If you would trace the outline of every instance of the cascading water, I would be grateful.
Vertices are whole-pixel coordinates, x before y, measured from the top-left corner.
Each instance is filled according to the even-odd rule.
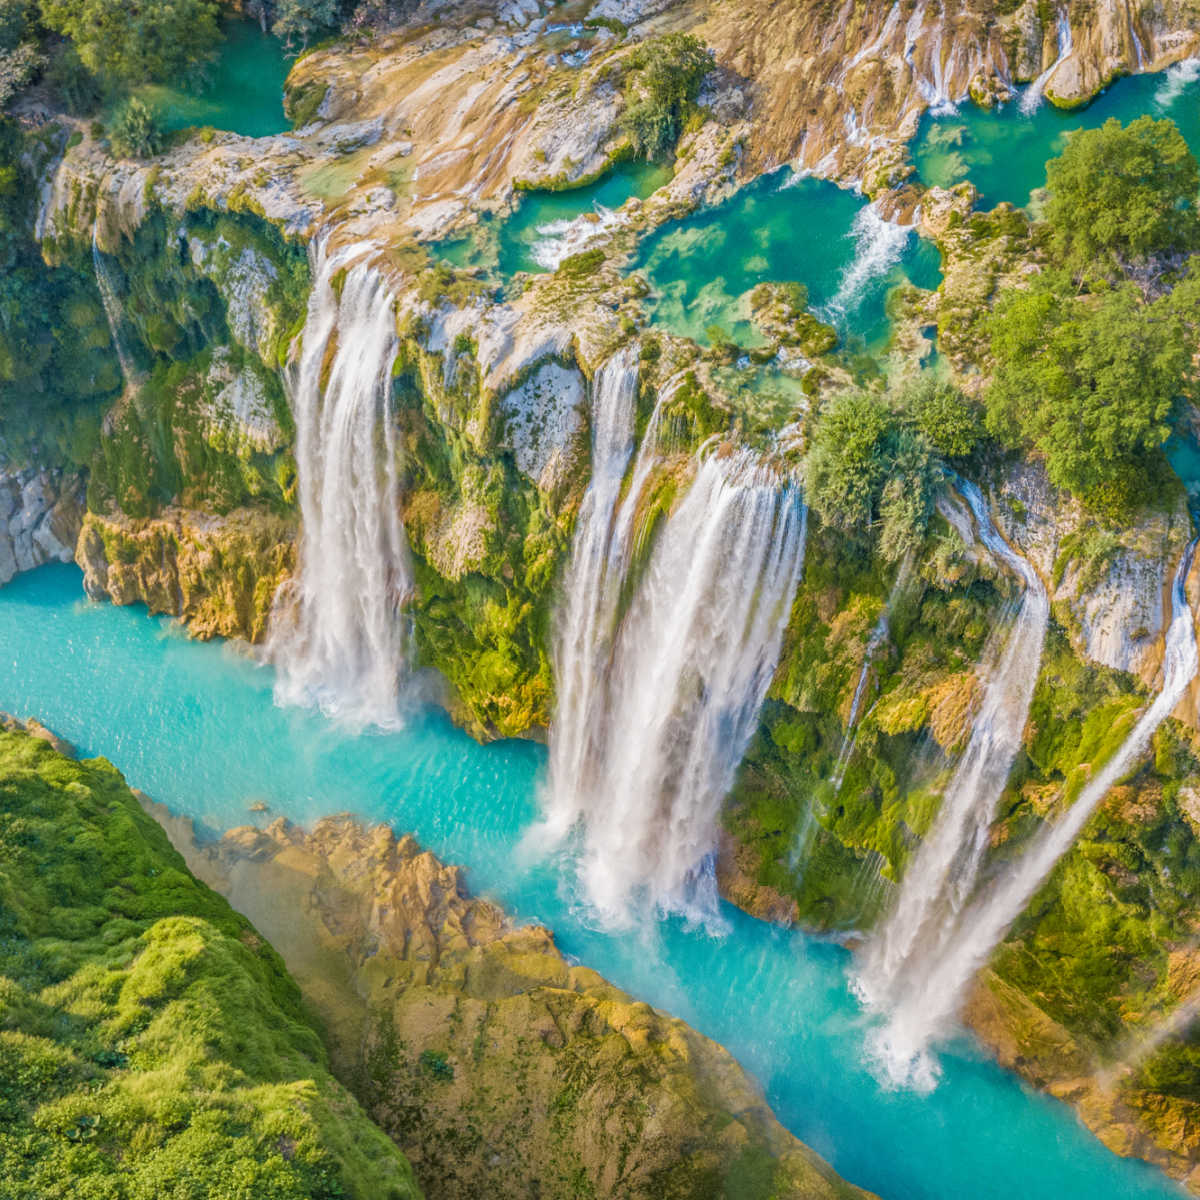
[[[617,352],[596,374],[593,392],[592,439],[592,478],[580,508],[565,589],[565,602],[559,612],[555,640],[556,714],[550,748],[550,789],[556,801],[550,811],[547,832],[555,838],[563,836],[587,806],[583,788],[589,776],[590,746],[603,721],[603,676],[615,629],[621,577],[624,571],[624,546],[613,519],[625,472],[633,451],[635,405],[638,373],[633,344]]]
[[[1200,668],[1194,621],[1184,589],[1196,542],[1187,547],[1172,585],[1172,615],[1165,639],[1162,689],[1114,754],[1083,789],[1066,814],[1057,823],[1044,827],[998,883],[965,911],[937,959],[923,959],[923,970],[911,974],[909,984],[877,1040],[876,1049],[892,1077],[932,1082],[933,1072],[925,1051],[930,1042],[956,1016],[968,985],[1060,860],[1068,852],[1109,790],[1125,775],[1145,751],[1155,731],[1178,704]]]
[[[864,1000],[874,1008],[891,1009],[919,986],[953,934],[959,916],[975,882],[986,847],[988,829],[1020,745],[1038,672],[1049,615],[1049,603],[1045,588],[1029,563],[1011,549],[994,527],[985,500],[976,486],[965,481],[959,485],[974,515],[980,539],[992,554],[1020,577],[1025,587],[1020,609],[988,684],[965,751],[946,789],[935,823],[908,864],[894,910],[865,952],[857,986]]]
[[[839,791],[856,742],[858,717],[874,655],[890,633],[890,617],[895,600],[905,585],[911,570],[912,561],[911,555],[906,557],[902,563],[885,604],[867,642],[862,663],[853,693],[845,732],[831,779],[835,794]]]
[[[393,726],[399,722],[398,685],[404,668],[407,637],[401,610],[412,589],[411,565],[400,519],[392,406],[392,368],[398,351],[393,298],[380,275],[364,261],[373,248],[357,244],[327,256],[322,245],[314,249],[314,282],[305,324],[301,359],[286,381],[296,423],[296,456],[302,525],[298,575],[281,588],[273,609],[268,654],[277,666],[276,698],[279,703],[317,704],[324,712],[353,724]]]
[[[543,270],[555,271],[565,259],[588,248],[599,239],[622,224],[622,218],[617,211],[597,203],[592,211],[574,218],[551,221],[537,227],[538,239],[531,248],[531,256]]]
[[[109,266],[98,244],[98,233],[99,215],[93,227],[92,254],[95,278],[122,373],[126,385],[137,385],[142,377],[121,335],[121,326],[124,316],[121,304],[112,281]]]
[[[956,1016],[967,987],[1063,855],[1067,853],[1108,791],[1122,778],[1145,751],[1154,732],[1181,700],[1199,667],[1194,620],[1184,590],[1196,543],[1191,543],[1184,554],[1172,585],[1172,615],[1165,639],[1162,689],[1114,754],[1084,788],[1064,817],[1042,830],[998,883],[963,913],[937,960],[925,960],[923,972],[913,972],[909,985],[877,1039],[875,1050],[891,1075],[898,1080],[911,1079],[931,1084],[935,1075],[926,1053],[929,1043]]]
[[[1019,108],[1023,114],[1030,115],[1038,108],[1042,101],[1046,84],[1057,68],[1073,51],[1073,39],[1069,16],[1065,11],[1060,11],[1057,22],[1057,57],[1028,87],[1019,99]]]
[[[835,323],[857,308],[870,284],[887,273],[900,263],[912,232],[911,228],[886,220],[872,204],[867,204],[855,215],[849,234],[855,244],[854,256],[843,272],[834,295],[823,308],[822,315]]]
[[[796,488],[748,452],[703,457],[689,491],[662,528],[611,644],[586,650],[600,666],[595,676],[601,692],[584,702],[580,688],[562,690],[551,736],[551,770],[545,829],[561,837],[575,824],[581,825],[583,884],[592,904],[608,922],[627,922],[635,892],[662,908],[712,914],[716,892],[705,872],[715,846],[717,813],[750,739],[778,657],[803,558],[806,516]],[[614,613],[627,582],[635,510],[654,457],[644,443],[625,499],[613,516],[606,561],[622,568],[603,572],[609,596],[595,602]],[[586,640],[603,622],[570,626],[583,609],[568,594],[562,645]],[[581,525],[575,537],[592,544],[596,534]],[[656,418],[646,438],[657,437]]]

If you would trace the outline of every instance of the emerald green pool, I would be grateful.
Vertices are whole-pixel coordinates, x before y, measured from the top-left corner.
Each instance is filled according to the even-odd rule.
[[[437,252],[455,267],[479,267],[505,281],[520,271],[541,272],[554,270],[560,261],[570,254],[586,248],[588,237],[613,222],[615,211],[632,198],[645,199],[671,179],[672,169],[658,165],[632,162],[619,164],[585,187],[561,191],[530,191],[523,195],[515,212],[499,220],[485,215],[470,235],[441,244]]]
[[[890,288],[906,280],[920,287],[936,288],[941,279],[938,251],[909,230],[882,220],[862,198],[831,183],[776,172],[741,189],[725,202],[659,228],[643,243],[636,264],[652,288],[647,301],[655,324],[707,344],[709,327],[716,325],[742,345],[751,348],[764,341],[749,321],[748,294],[759,282],[801,282],[808,287],[811,309],[849,338],[878,349],[888,337],[886,298]]]
[[[148,86],[139,93],[161,113],[163,128],[169,131],[207,126],[251,137],[267,136],[287,131],[291,127],[283,108],[283,87],[292,63],[280,42],[251,21],[237,20],[223,25],[224,39],[201,87]]]
[[[1200,60],[1187,60],[1160,74],[1132,76],[1115,83],[1084,109],[1065,112],[1043,102],[1032,114],[1024,114],[1015,100],[992,112],[965,102],[960,113],[924,117],[912,150],[920,181],[930,186],[950,186],[968,178],[980,192],[980,206],[986,208],[1004,200],[1019,206],[1028,205],[1032,191],[1045,185],[1045,161],[1060,154],[1071,131],[1096,128],[1113,116],[1126,123],[1144,114],[1174,119],[1194,153],[1200,155]]]

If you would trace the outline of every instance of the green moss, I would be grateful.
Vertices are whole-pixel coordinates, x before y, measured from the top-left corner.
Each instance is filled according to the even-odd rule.
[[[327,1073],[324,1050],[276,953],[223,900],[195,880],[112,767],[102,760],[74,763],[24,733],[2,733],[0,741],[0,1156],[7,1195],[24,1200],[86,1195],[138,1198],[183,1193],[216,1198],[250,1194],[277,1198],[416,1197],[409,1164]]]

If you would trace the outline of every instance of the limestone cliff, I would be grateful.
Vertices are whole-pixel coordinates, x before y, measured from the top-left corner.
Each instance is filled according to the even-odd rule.
[[[78,474],[50,469],[24,468],[0,472],[0,585],[8,582],[17,574],[48,562],[69,562],[72,558],[84,511],[83,482]]]
[[[514,925],[495,904],[468,895],[461,872],[384,827],[367,830],[348,817],[326,818],[308,834],[279,820],[265,830],[238,828],[211,846],[196,843],[191,826],[150,805],[192,868],[272,940],[326,1026],[336,1071],[405,1151],[427,1193],[441,1197],[644,1197],[648,1200],[710,1196],[825,1198],[865,1197],[778,1125],[754,1085],[725,1051],[687,1026],[614,988],[586,967],[570,966],[544,927]]]

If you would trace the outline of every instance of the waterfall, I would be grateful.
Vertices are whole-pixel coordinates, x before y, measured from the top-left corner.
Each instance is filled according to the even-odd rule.
[[[1029,86],[1019,100],[1019,110],[1026,115],[1031,115],[1039,106],[1042,100],[1046,84],[1060,64],[1072,53],[1073,47],[1072,32],[1068,15],[1065,11],[1060,11],[1057,23],[1057,57]]]
[[[855,243],[854,257],[843,271],[835,294],[823,307],[823,317],[835,323],[857,308],[870,284],[887,273],[900,262],[912,230],[883,218],[872,203],[861,208],[855,216],[848,235]]]
[[[596,202],[592,211],[570,219],[560,219],[539,225],[536,229],[538,238],[531,247],[531,257],[544,271],[555,271],[566,258],[585,250],[608,233],[622,225],[624,220],[620,213]]]
[[[974,485],[964,481],[959,485],[974,515],[980,539],[993,555],[1018,575],[1025,585],[1021,605],[1000,657],[990,677],[965,750],[947,786],[934,825],[915,852],[905,872],[895,908],[866,951],[858,984],[861,995],[872,1007],[887,1008],[899,1002],[921,982],[955,930],[957,920],[972,888],[986,848],[989,827],[1020,746],[1037,676],[1049,615],[1049,603],[1045,588],[1033,568],[1007,544],[994,527],[983,496]]]
[[[869,636],[853,694],[845,732],[831,779],[835,796],[839,791],[856,742],[858,717],[874,655],[890,633],[890,615],[896,599],[906,583],[912,568],[912,557],[910,553],[903,560],[881,613]]]
[[[559,610],[554,646],[557,705],[550,751],[550,788],[556,799],[547,828],[554,837],[562,837],[581,814],[587,802],[582,790],[589,775],[590,745],[603,722],[603,675],[614,632],[624,561],[624,546],[613,519],[624,475],[633,450],[637,365],[632,343],[616,353],[596,374],[593,390],[592,441],[592,477],[579,512],[565,588],[565,602]]]
[[[296,424],[296,458],[302,526],[297,576],[282,587],[274,604],[268,654],[277,667],[276,700],[281,703],[309,703],[350,724],[392,726],[399,722],[397,691],[405,661],[406,633],[400,609],[412,591],[411,567],[400,517],[391,401],[393,365],[398,351],[393,298],[380,275],[365,262],[370,245],[356,245],[327,256],[322,245],[314,249],[314,282],[305,323],[301,359],[286,381]]]
[[[1162,689],[1114,754],[1083,789],[1066,814],[1056,824],[1044,826],[999,882],[964,912],[942,954],[914,976],[874,1047],[893,1078],[914,1077],[932,1082],[932,1068],[925,1057],[927,1044],[955,1017],[968,985],[1060,860],[1068,852],[1109,790],[1127,773],[1145,751],[1154,732],[1181,700],[1199,667],[1194,620],[1188,604],[1185,586],[1195,547],[1195,541],[1186,550],[1174,578],[1171,597],[1172,615],[1165,639]]]
[[[141,374],[121,336],[121,325],[124,319],[123,310],[112,281],[108,264],[98,245],[98,231],[99,215],[93,226],[92,253],[94,273],[116,353],[126,385],[137,385],[141,380]]]
[[[588,897],[605,921],[627,922],[635,893],[662,908],[711,914],[716,895],[706,874],[715,845],[718,813],[752,734],[775,667],[802,563],[807,518],[796,488],[748,451],[702,456],[688,492],[663,525],[623,615],[617,611],[628,581],[636,508],[654,463],[659,414],[668,384],[643,442],[625,498],[614,513],[611,483],[593,485],[597,501],[577,528],[557,660],[560,676],[581,655],[596,665],[588,688],[562,683],[551,736],[551,768],[543,830],[559,838],[578,825],[581,839],[581,876]],[[592,618],[577,592],[585,563],[604,554],[603,597],[590,597],[600,615]],[[592,524],[602,516],[601,495],[609,506],[611,535],[597,534]],[[629,454],[603,459],[615,469]],[[596,436],[597,467],[603,444]]]

